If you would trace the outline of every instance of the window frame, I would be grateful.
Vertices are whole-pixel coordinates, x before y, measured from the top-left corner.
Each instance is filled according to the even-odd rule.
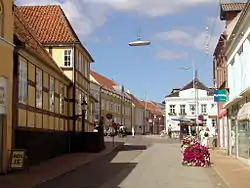
[[[207,113],[207,104],[201,104],[201,113]]]
[[[55,78],[51,76],[49,76],[49,111],[54,112],[55,112]],[[51,84],[52,82],[53,79],[53,84]],[[53,88],[51,87],[52,85],[53,87]]]
[[[176,112],[175,113],[176,108],[175,110],[175,105],[169,105],[170,113],[171,113],[175,114]]]
[[[28,63],[27,61],[19,60],[19,68],[18,85],[19,90],[18,93],[18,99],[19,103],[26,104],[28,103]],[[25,70],[24,68],[25,66]]]
[[[186,105],[181,104],[180,107],[180,114],[185,114],[186,112]]]
[[[63,84],[60,84],[59,87],[60,91],[59,98],[60,96],[59,101],[60,99],[59,104],[59,108],[60,114],[64,114],[65,112],[65,106],[64,101],[65,103],[64,99],[65,93],[65,88]]]
[[[62,56],[63,54],[63,67],[71,67],[72,69],[73,65],[73,50],[71,49],[64,49],[63,52]],[[70,57],[70,61],[69,64],[71,65],[66,65],[65,62],[65,56],[69,56]],[[70,55],[64,53],[68,51],[69,51],[70,51]]]
[[[35,72],[36,70],[36,100],[35,98],[36,102],[36,108],[38,108],[42,109],[43,107],[43,71],[39,68],[37,66]],[[40,97],[39,98],[38,100],[38,93]],[[38,79],[38,77],[39,73],[40,75]],[[37,82],[40,81],[40,83]]]

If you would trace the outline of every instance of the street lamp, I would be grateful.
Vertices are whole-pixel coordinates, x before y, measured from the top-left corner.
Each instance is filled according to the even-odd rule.
[[[87,105],[88,105],[85,99],[86,98],[82,98],[82,104],[81,102],[82,112],[82,132],[85,132],[85,117],[87,109]]]

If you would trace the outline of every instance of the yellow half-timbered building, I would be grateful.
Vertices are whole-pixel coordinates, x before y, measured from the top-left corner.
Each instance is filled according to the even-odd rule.
[[[90,63],[94,61],[89,53],[82,44],[74,31],[60,6],[54,5],[56,6],[22,6],[17,8],[22,12],[28,23],[38,35],[38,39],[64,73],[73,83],[73,97],[70,101],[73,103],[73,107],[72,111],[73,115],[73,127],[74,131],[90,131],[94,130],[91,124],[90,94],[90,80],[89,76],[90,72]],[[84,130],[82,130],[82,103],[84,99],[88,103],[85,116],[85,125]]]

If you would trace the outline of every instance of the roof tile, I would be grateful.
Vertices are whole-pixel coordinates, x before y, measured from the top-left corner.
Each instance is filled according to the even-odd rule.
[[[141,102],[141,101],[136,98],[133,94],[129,93],[126,93],[129,95],[132,102],[135,106],[140,108],[144,108],[144,106]]]
[[[221,3],[221,7],[222,11],[226,11],[224,12],[231,11],[240,11],[245,7],[246,3],[242,2],[235,2],[233,3]]]
[[[76,34],[72,32],[71,27],[65,16],[63,11],[59,5],[47,5],[45,6],[19,6],[18,8],[23,14],[25,18],[31,27],[33,28],[37,35],[40,42],[43,43],[53,43],[57,42],[66,43],[70,43],[79,42],[79,40],[76,35]]]
[[[108,78],[103,76],[98,73],[91,70],[90,71],[91,76],[93,76],[96,81],[101,85],[107,88],[108,89],[114,90],[114,86],[117,86],[117,83],[116,83],[112,80]]]
[[[63,71],[59,68],[55,61],[54,61],[50,55],[43,47],[39,42],[37,39],[37,37],[33,31],[31,29],[27,23],[22,13],[18,10],[16,6],[14,6],[14,34],[17,39],[21,41],[25,44],[25,48],[45,61],[56,70],[57,70],[57,72],[62,74],[63,75],[64,75]],[[66,76],[63,77],[67,78]]]

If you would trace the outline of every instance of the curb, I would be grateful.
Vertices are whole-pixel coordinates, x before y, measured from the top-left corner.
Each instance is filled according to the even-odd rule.
[[[36,188],[36,187],[52,180],[63,176],[69,174],[73,172],[78,168],[82,166],[84,166],[90,164],[90,163],[95,161],[96,160],[100,159],[100,158],[105,156],[111,153],[120,148],[125,144],[123,143],[121,143],[117,145],[109,151],[108,152],[98,156],[92,160],[90,160],[83,164],[77,166],[72,169],[67,170],[61,173],[57,173],[59,174],[53,177],[49,178],[48,178],[36,184],[29,188]]]

